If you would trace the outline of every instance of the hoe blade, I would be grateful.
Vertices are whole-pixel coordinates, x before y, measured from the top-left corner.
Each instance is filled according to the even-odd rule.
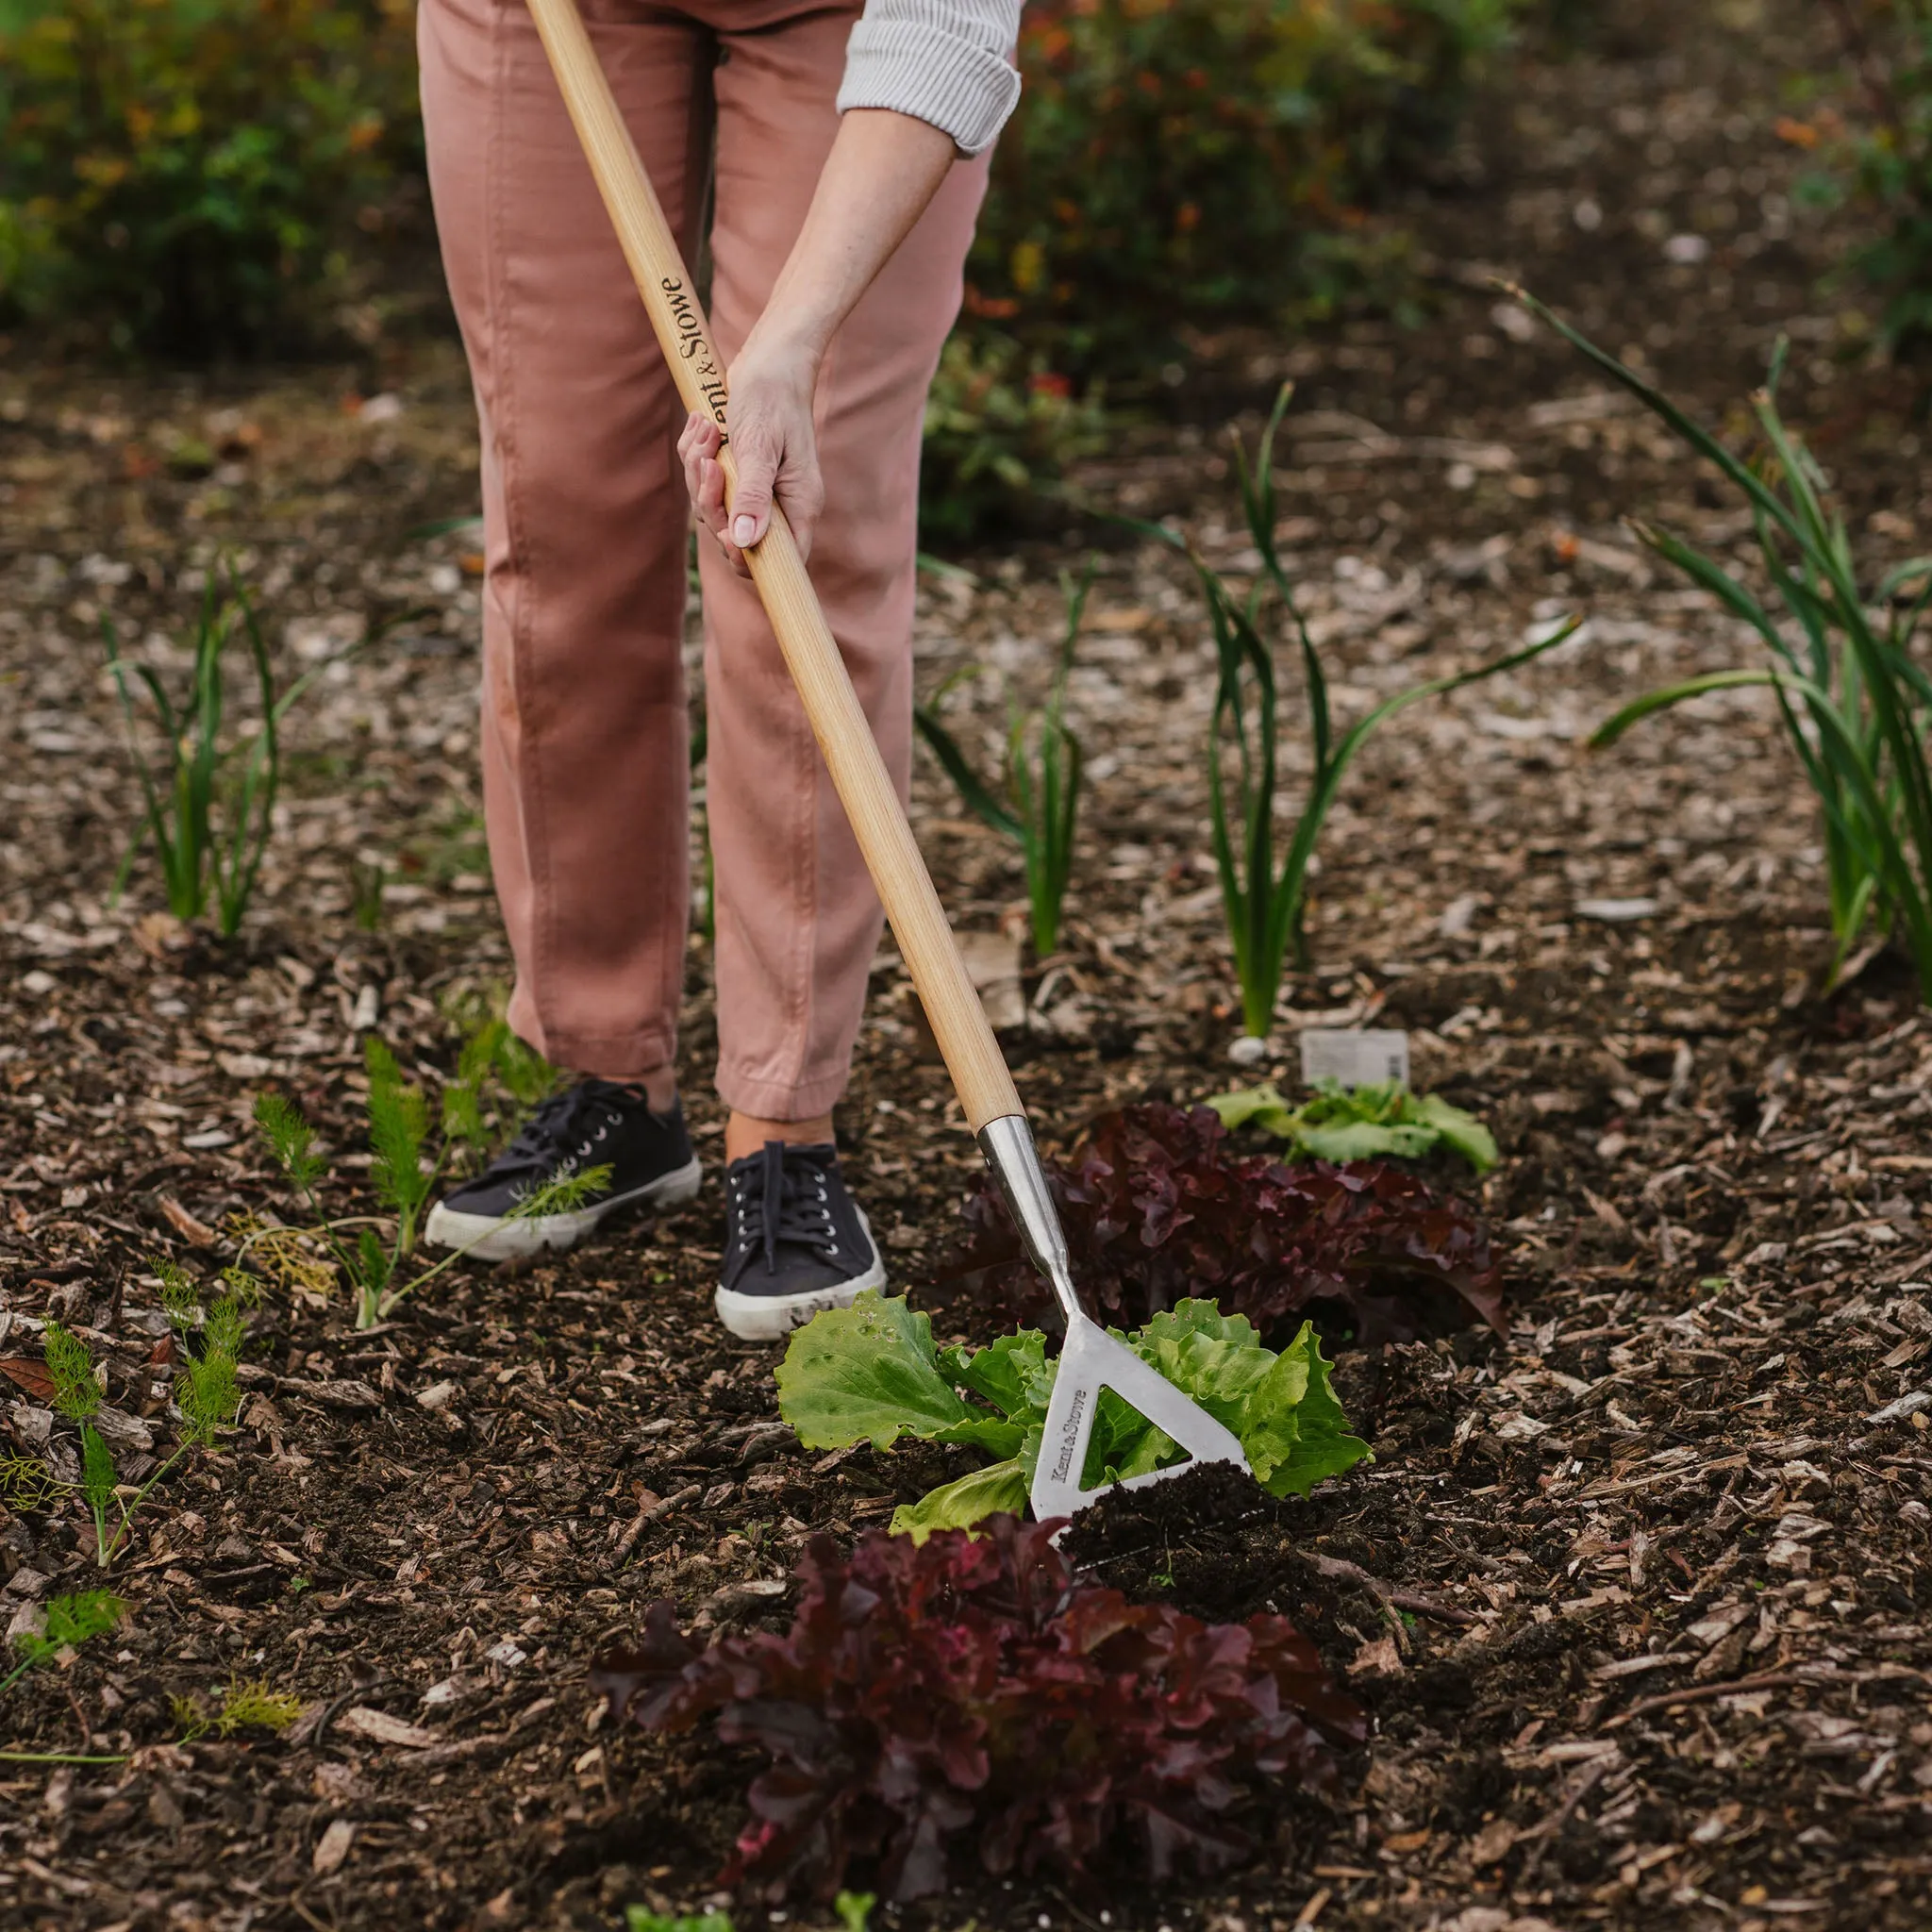
[[[1069,1515],[1090,1504],[1114,1485],[1083,1490],[1081,1480],[1102,1391],[1108,1388],[1191,1454],[1191,1460],[1125,1480],[1120,1487],[1138,1488],[1178,1474],[1197,1462],[1229,1461],[1246,1467],[1246,1459],[1237,1437],[1147,1363],[1092,1321],[1084,1318],[1070,1323],[1044,1425],[1043,1441],[1029,1499],[1038,1520]]]

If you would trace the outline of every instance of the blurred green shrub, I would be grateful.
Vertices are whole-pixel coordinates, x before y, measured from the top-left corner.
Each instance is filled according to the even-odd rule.
[[[1878,233],[1853,245],[1844,267],[1877,291],[1884,304],[1880,327],[1894,353],[1922,353],[1932,348],[1932,0],[1832,0],[1829,12],[1839,29],[1860,110],[1854,125],[1827,110],[1811,119],[1786,118],[1778,129],[1792,143],[1816,153],[1824,165],[1803,182],[1806,198],[1836,209],[1850,204],[1877,218]]]
[[[959,542],[991,536],[1031,521],[1057,491],[1065,465],[1095,452],[1104,444],[1105,414],[1098,388],[1075,397],[1070,379],[1045,369],[1043,358],[996,330],[958,334],[947,343],[928,398],[924,425],[921,477],[921,530],[923,541]]]
[[[419,158],[411,0],[0,0],[0,310],[99,329],[114,346],[202,356],[293,344],[329,322],[385,220],[394,180]]]
[[[1148,374],[1151,359],[1170,354],[1182,330],[1277,314],[1288,305],[1330,306],[1360,279],[1384,244],[1371,236],[1366,212],[1383,188],[1443,147],[1485,63],[1501,49],[1525,0],[1031,0],[1021,25],[1022,106],[996,153],[993,182],[971,260],[968,312],[1051,357],[1053,369],[1081,381],[1095,374]]]

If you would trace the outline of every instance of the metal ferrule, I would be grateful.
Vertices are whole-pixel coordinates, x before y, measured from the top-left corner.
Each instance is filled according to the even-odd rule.
[[[1028,1257],[1051,1287],[1062,1312],[1071,1322],[1083,1313],[1073,1281],[1068,1246],[1024,1114],[996,1118],[980,1128],[975,1139],[1012,1216]]]

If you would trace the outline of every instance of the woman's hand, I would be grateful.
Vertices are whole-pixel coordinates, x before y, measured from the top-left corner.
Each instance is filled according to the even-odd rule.
[[[743,550],[760,541],[770,525],[774,501],[782,508],[803,555],[808,556],[824,496],[812,413],[819,360],[809,350],[789,346],[764,349],[755,332],[728,374],[730,436],[737,467],[737,486],[727,513],[723,468],[718,457],[724,438],[713,420],[692,412],[677,443],[686,483],[698,519],[713,534],[731,567],[741,575],[750,575]]]
[[[767,308],[728,373],[728,416],[738,480],[727,516],[719,429],[708,417],[690,416],[677,446],[695,512],[741,575],[750,575],[742,552],[765,536],[774,497],[806,555],[824,501],[811,409],[821,360],[836,330],[926,207],[954,162],[953,137],[915,117],[886,109],[853,109],[844,114],[799,237],[777,278]]]

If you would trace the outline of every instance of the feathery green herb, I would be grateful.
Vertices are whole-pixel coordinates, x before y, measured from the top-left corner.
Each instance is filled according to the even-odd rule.
[[[405,1081],[391,1049],[372,1034],[365,1043],[365,1063],[369,1080],[367,1109],[369,1136],[374,1155],[372,1178],[379,1199],[396,1215],[395,1261],[405,1259],[414,1249],[418,1221],[440,1170],[425,1172],[422,1162],[428,1124],[427,1105],[421,1088]]]
[[[104,1398],[87,1345],[54,1320],[47,1321],[42,1338],[46,1365],[54,1386],[52,1403],[55,1410],[71,1421],[81,1421],[98,1411]]]
[[[63,1490],[79,1493],[95,1525],[95,1565],[106,1570],[125,1544],[138,1512],[159,1482],[193,1449],[213,1447],[218,1432],[232,1425],[240,1406],[239,1362],[245,1334],[245,1317],[233,1294],[225,1294],[204,1308],[196,1285],[175,1264],[157,1257],[150,1264],[162,1282],[163,1305],[183,1354],[175,1368],[175,1397],[181,1420],[177,1446],[137,1489],[121,1485],[111,1447],[92,1420],[102,1407],[102,1391],[84,1343],[55,1322],[47,1323],[43,1338],[57,1411],[80,1425],[81,1473],[79,1483],[64,1483],[17,1457],[0,1467],[0,1495],[16,1508],[40,1507]]]
[[[219,1701],[212,1708],[200,1693],[175,1694],[170,1697],[170,1710],[181,1743],[192,1743],[210,1734],[225,1739],[244,1730],[264,1730],[278,1736],[295,1723],[307,1706],[299,1693],[278,1690],[264,1678],[243,1679],[237,1677],[219,1692]]]
[[[127,1604],[110,1591],[95,1590],[59,1595],[46,1601],[42,1630],[19,1632],[12,1641],[23,1660],[0,1682],[0,1691],[4,1691],[36,1664],[56,1659],[63,1650],[75,1648],[114,1629],[126,1613]]]
[[[433,1161],[425,1160],[429,1111],[421,1089],[406,1081],[391,1049],[372,1038],[366,1048],[369,1087],[367,1124],[374,1158],[371,1175],[380,1206],[388,1211],[376,1226],[330,1217],[316,1193],[327,1165],[314,1150],[312,1130],[298,1109],[283,1096],[265,1092],[257,1097],[254,1118],[269,1150],[315,1218],[308,1228],[258,1230],[247,1238],[252,1241],[270,1232],[279,1241],[320,1241],[355,1292],[358,1328],[373,1327],[405,1300],[469,1254],[473,1241],[411,1274],[408,1265],[416,1247],[422,1213],[456,1150],[465,1144],[470,1127],[479,1127],[475,1075],[486,1059],[496,1069],[514,1068],[513,1078],[527,1079],[531,1070],[504,1048],[505,1036],[492,1036],[489,1049],[466,1047],[456,1080],[444,1091],[444,1144]],[[575,1211],[608,1187],[610,1169],[602,1165],[580,1172],[564,1171],[520,1201],[512,1218],[531,1218]]]

